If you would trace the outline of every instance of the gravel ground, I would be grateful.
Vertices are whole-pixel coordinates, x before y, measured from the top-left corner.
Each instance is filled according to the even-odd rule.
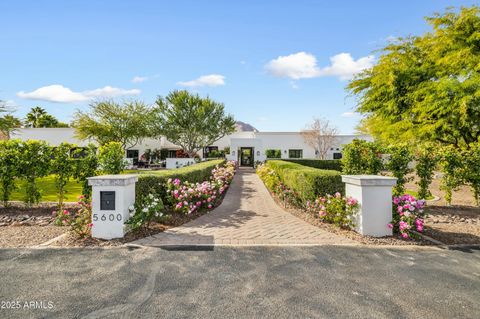
[[[64,227],[56,226],[8,226],[6,227],[0,227],[0,248],[7,248],[30,247],[35,246],[41,244],[62,234],[68,230]]]

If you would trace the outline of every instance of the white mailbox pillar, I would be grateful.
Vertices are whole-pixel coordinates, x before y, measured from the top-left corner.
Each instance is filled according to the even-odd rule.
[[[346,195],[358,200],[360,205],[360,209],[355,219],[356,230],[359,234],[377,237],[392,236],[392,230],[386,225],[392,221],[392,187],[396,185],[396,178],[390,177],[371,175],[342,175],[342,181],[346,183]]]
[[[124,223],[129,217],[129,212],[128,207],[135,203],[135,184],[139,176],[131,174],[132,175],[106,175],[87,178],[89,185],[92,186],[92,237],[104,239],[122,238],[124,235]]]

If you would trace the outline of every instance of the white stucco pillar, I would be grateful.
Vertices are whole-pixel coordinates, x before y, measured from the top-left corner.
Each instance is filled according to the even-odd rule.
[[[342,180],[346,185],[346,195],[358,200],[360,205],[360,209],[355,219],[355,229],[359,234],[377,237],[392,236],[392,230],[387,225],[392,221],[392,188],[396,183],[397,178],[372,175],[342,175]]]
[[[122,238],[124,235],[124,224],[129,217],[129,212],[128,207],[135,203],[135,184],[138,179],[137,175],[129,174],[131,175],[106,175],[87,178],[89,185],[92,186],[92,237],[104,239]]]

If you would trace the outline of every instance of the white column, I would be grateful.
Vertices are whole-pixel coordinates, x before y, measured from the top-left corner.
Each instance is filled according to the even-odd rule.
[[[92,237],[106,239],[120,238],[124,237],[124,224],[129,217],[129,212],[128,207],[135,203],[135,184],[138,179],[137,175],[129,174],[131,175],[106,175],[87,178],[89,185],[92,186]]]
[[[360,209],[355,219],[355,230],[362,235],[367,235],[376,237],[391,236],[393,231],[386,225],[392,221],[392,187],[396,185],[396,178],[390,177],[371,175],[342,175],[342,181],[346,183],[346,195],[358,200],[360,205]]]

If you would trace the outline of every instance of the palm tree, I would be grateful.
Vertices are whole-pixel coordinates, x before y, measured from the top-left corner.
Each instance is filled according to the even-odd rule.
[[[42,108],[38,106],[32,108],[30,112],[26,115],[26,120],[25,124],[28,126],[35,128],[37,127],[41,127],[41,121],[42,117],[46,116],[47,112]]]
[[[10,139],[11,135],[11,133],[15,131],[15,129],[19,128],[22,124],[20,119],[12,115],[7,115],[5,116],[0,118],[0,133],[1,133],[8,139]]]

